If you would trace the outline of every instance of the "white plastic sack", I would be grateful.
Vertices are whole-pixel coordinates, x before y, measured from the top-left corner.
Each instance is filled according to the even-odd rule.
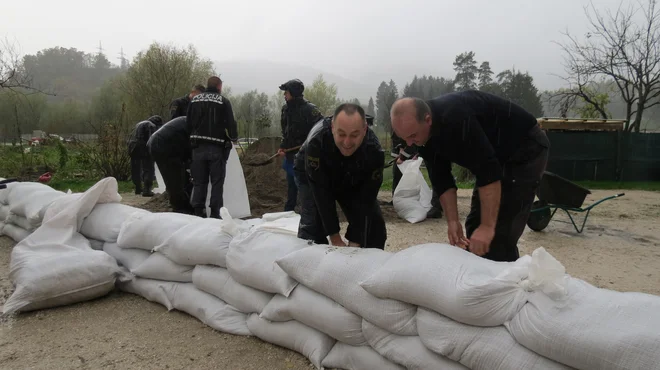
[[[215,297],[196,288],[190,283],[181,283],[175,285],[170,301],[175,309],[189,314],[215,330],[231,334],[247,336],[251,334],[246,323],[247,315],[240,312],[230,305]]]
[[[421,341],[426,347],[436,353],[458,362],[473,370],[566,370],[570,368],[540,355],[518,344],[504,326],[490,327],[480,327],[463,324],[431,311],[420,307],[417,313],[417,327]]]
[[[244,313],[261,313],[264,308],[272,298],[273,294],[260,291],[250,287],[237,283],[230,275],[228,271],[224,268],[207,265],[199,265],[194,268],[192,275],[193,284],[199,289],[215,296],[221,299],[234,307]]]
[[[563,291],[565,285],[563,267],[546,252],[542,253],[552,259],[539,264],[529,277],[531,257],[525,256],[513,263],[490,261],[454,246],[443,244],[431,243],[414,246],[398,252],[373,274],[360,284],[364,289],[377,297],[395,299],[430,309],[459,322],[477,326],[499,326],[511,319],[525,304],[529,295],[528,290]],[[554,271],[557,265],[562,269]]]
[[[124,282],[117,283],[118,288],[122,291],[129,293],[138,295],[148,300],[162,305],[169,311],[174,308],[170,299],[173,297],[175,288],[177,283],[136,277],[132,279]]]
[[[0,191],[0,200],[3,204],[7,204],[11,206],[25,199],[29,198],[31,194],[46,192],[57,193],[62,193],[49,186],[38,182],[14,182],[8,184],[6,189]]]
[[[14,187],[18,187],[25,186],[26,183],[29,186],[36,184],[35,189],[39,189],[39,187],[44,186],[43,184],[32,182],[19,182],[15,181],[17,182],[11,182],[6,184],[6,188],[1,190],[0,193],[0,204],[5,205],[9,205],[9,195],[11,191]]]
[[[131,248],[119,248],[116,243],[104,243],[102,250],[111,256],[116,259],[117,263],[130,271],[134,270],[150,257],[150,252],[141,249]]]
[[[176,231],[189,224],[199,222],[200,218],[195,216],[171,212],[155,213],[148,212],[146,213],[132,213],[121,226],[117,241],[118,246],[122,248],[135,248],[144,249],[150,251],[155,247],[161,244],[173,235]]]
[[[425,370],[429,369],[458,370],[468,370],[466,367],[457,362],[435,353],[425,347],[421,340],[418,336],[401,336],[390,333],[363,319],[363,333],[369,344],[373,348],[380,354],[391,361],[401,365],[410,370]]]
[[[403,335],[417,335],[415,320],[416,307],[410,304],[394,300],[377,298],[362,288],[359,283],[371,275],[394,255],[389,252],[372,248],[337,247],[314,245],[289,254],[278,260],[277,264],[292,278],[311,289],[335,301],[352,312],[375,323],[391,332]]]
[[[2,234],[11,237],[16,243],[21,241],[31,234],[31,232],[20,227],[16,225],[7,223],[8,224],[3,224]]]
[[[130,271],[138,277],[160,280],[177,282],[192,283],[192,274],[193,266],[180,265],[170,260],[162,254],[157,252],[154,252],[143,262]]]
[[[28,231],[32,231],[36,229],[42,223],[39,221],[31,221],[26,218],[22,216],[17,215],[10,212],[4,223],[13,224],[19,227]]]
[[[11,257],[9,277],[16,288],[11,297],[5,302],[4,313],[32,310],[71,304],[99,297],[106,294],[112,290],[120,270],[115,260],[105,252],[92,250],[87,239],[78,232],[79,221],[90,213],[95,204],[102,199],[112,200],[118,198],[117,183],[114,178],[105,178],[88,190],[75,202],[71,203],[16,245],[12,251]]]
[[[425,220],[428,212],[431,208],[432,191],[424,178],[420,169],[423,159],[419,158],[405,161],[398,165],[399,168],[402,173],[402,177],[393,193],[393,206],[399,217],[404,219],[411,223],[416,223]]]
[[[110,203],[106,204],[100,204],[96,205],[88,217],[83,221],[80,232],[88,238],[113,243],[117,241],[122,224],[134,213],[148,213],[148,211],[120,203]]]
[[[321,363],[326,356],[330,352],[336,341],[327,335],[296,321],[276,322],[270,322],[259,317],[258,314],[251,314],[248,318],[247,322],[249,330],[255,336],[265,341],[297,352],[308,358],[313,365],[318,369],[322,369]]]
[[[529,301],[507,326],[516,341],[533,351],[554,360],[579,369],[625,370],[634,369],[656,369],[660,363],[660,297],[636,292],[619,292],[595,287],[582,280],[572,278],[569,283],[567,295],[560,299],[553,299],[541,293],[532,295]]]
[[[90,247],[95,250],[103,250],[103,249],[105,242],[98,240],[92,239],[88,239],[90,243]]]
[[[276,260],[292,252],[308,247],[307,241],[289,235],[260,230],[256,230],[251,232],[242,234],[234,238],[231,243],[227,255],[227,267],[233,279],[240,283],[265,292],[288,296],[297,283],[275,263]]]
[[[317,293],[301,284],[297,285],[288,298],[281,295],[275,295],[271,301],[267,304],[260,316],[265,319],[276,322],[295,320],[320,331],[338,340],[353,346],[361,346],[368,345],[362,333],[362,318],[356,315],[329,298]]]
[[[338,341],[322,362],[322,365],[327,369],[363,370],[371,370],[375,369],[382,370],[404,370],[406,369],[390,361],[381,355],[368,345],[364,346],[352,346]]]
[[[9,216],[9,206],[0,204],[0,222],[4,222],[6,221],[8,216]],[[1,191],[7,191],[6,189],[4,190],[0,190]]]
[[[186,225],[179,229],[161,244],[155,247],[152,251],[161,253],[176,263],[184,265],[216,265],[226,267],[226,255],[233,236],[227,229],[236,228],[235,224],[228,227],[227,222],[234,222],[208,218],[210,219],[201,219],[197,222]]]
[[[40,190],[28,192],[24,192],[22,188],[13,188],[10,197],[10,201],[9,205],[11,213],[24,217],[36,225],[37,225],[41,222],[48,207],[53,201],[66,195],[66,194],[48,187],[48,190]],[[24,197],[18,198],[16,195],[20,194]]]
[[[300,216],[291,210],[290,212],[267,213],[262,216],[264,222],[254,227],[255,230],[264,230],[297,236],[300,222]]]

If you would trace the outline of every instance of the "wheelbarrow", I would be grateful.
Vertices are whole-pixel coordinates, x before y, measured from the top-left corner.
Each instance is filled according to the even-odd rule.
[[[538,200],[534,202],[527,223],[528,227],[534,231],[541,231],[546,228],[554,215],[559,209],[563,210],[568,216],[570,222],[574,227],[577,233],[582,233],[591,210],[598,205],[606,201],[626,195],[623,193],[617,194],[602,199],[586,207],[583,207],[584,200],[591,191],[557,175],[546,171],[541,181],[537,194]],[[578,227],[578,223],[570,212],[585,213],[582,223]],[[567,221],[556,220],[556,222],[563,222],[568,223]]]

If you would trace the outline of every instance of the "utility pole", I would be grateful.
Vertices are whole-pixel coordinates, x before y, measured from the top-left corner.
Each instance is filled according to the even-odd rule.
[[[128,68],[128,62],[123,51],[123,46],[119,54],[120,64],[120,68],[123,70]]]
[[[103,50],[102,46],[101,41],[99,41],[99,45],[98,49],[99,51],[99,55],[102,54],[103,54]]]

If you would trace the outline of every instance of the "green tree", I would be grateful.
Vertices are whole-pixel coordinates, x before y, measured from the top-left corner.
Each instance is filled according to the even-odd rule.
[[[476,54],[471,51],[469,52],[465,52],[457,55],[453,64],[456,75],[454,80],[456,89],[460,91],[462,90],[475,89],[477,88],[476,82],[478,70],[477,63],[474,58]]]
[[[528,73],[522,73],[514,69],[501,72],[497,76],[500,87],[502,90],[502,96],[516,103],[537,117],[543,116],[543,107],[538,90],[534,84],[533,79]]]
[[[391,125],[390,110],[395,101],[398,99],[398,90],[396,85],[393,80],[390,80],[389,84],[383,81],[379,87],[377,94],[376,104],[377,108],[376,117],[376,122],[386,133],[391,133]]]
[[[242,136],[247,137],[260,137],[267,133],[271,125],[272,115],[269,106],[268,95],[264,93],[260,93],[256,90],[252,90],[238,97],[234,97],[234,101],[232,103],[234,114],[239,126],[239,131]]]
[[[330,84],[324,80],[322,73],[313,82],[311,86],[306,88],[304,93],[307,100],[314,104],[318,107],[322,114],[327,116],[331,115],[336,107],[339,103],[339,100],[337,96],[337,88],[334,83]]]

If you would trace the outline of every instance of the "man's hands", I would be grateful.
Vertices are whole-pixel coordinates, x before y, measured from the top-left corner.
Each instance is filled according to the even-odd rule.
[[[284,150],[285,149],[280,149],[282,148],[278,149],[277,153],[278,157],[279,155],[280,157],[285,155],[286,154]]]
[[[462,226],[459,221],[448,221],[448,236],[450,244],[458,247],[465,250],[470,245],[470,241],[464,236]]]
[[[340,235],[341,234],[332,234],[334,235],[330,235],[330,243],[332,246],[336,246],[345,247],[345,246],[352,247],[360,247],[360,244],[354,242],[348,241],[348,243],[345,242]]]
[[[495,234],[495,228],[488,226],[482,224],[474,231],[470,238],[469,243],[470,251],[478,256],[482,256],[488,253],[490,245],[493,239]]]

